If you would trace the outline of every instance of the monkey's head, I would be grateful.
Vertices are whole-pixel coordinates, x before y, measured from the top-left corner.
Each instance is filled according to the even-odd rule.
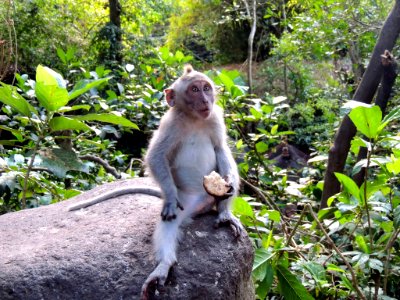
[[[211,114],[215,100],[215,88],[213,82],[204,74],[193,69],[191,65],[186,65],[182,76],[175,81],[172,86],[164,91],[168,105],[175,108],[183,111],[192,117],[204,119],[208,118]]]

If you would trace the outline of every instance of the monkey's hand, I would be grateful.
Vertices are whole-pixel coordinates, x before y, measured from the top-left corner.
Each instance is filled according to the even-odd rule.
[[[156,268],[154,270],[148,277],[144,283],[141,290],[141,300],[147,300],[149,296],[149,286],[154,285],[152,284],[162,287],[164,286],[166,280],[171,266],[168,264],[164,262],[160,262]]]
[[[232,214],[230,211],[227,210],[225,211],[220,212],[214,225],[215,228],[219,228],[222,225],[229,224],[233,230],[235,238],[239,238],[240,236],[244,234],[244,229],[242,225],[238,219],[234,216]]]
[[[161,216],[163,221],[170,221],[176,218],[177,214],[177,208],[179,208],[182,210],[184,210],[183,206],[180,203],[177,199],[174,201],[166,201],[163,206],[162,213],[161,211]]]

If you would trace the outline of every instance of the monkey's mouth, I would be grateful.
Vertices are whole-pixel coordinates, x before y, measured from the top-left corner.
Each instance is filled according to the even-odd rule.
[[[203,116],[205,118],[206,118],[211,114],[211,110],[208,108],[204,108],[206,109],[202,109],[199,111],[202,117]]]

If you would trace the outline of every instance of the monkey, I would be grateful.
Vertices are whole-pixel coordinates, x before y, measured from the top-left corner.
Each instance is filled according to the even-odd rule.
[[[214,84],[210,78],[203,73],[197,71],[190,65],[186,65],[182,76],[177,79],[170,87],[164,90],[165,98],[169,108],[160,121],[159,127],[153,134],[145,158],[145,164],[151,176],[158,184],[160,190],[147,187],[136,187],[119,189],[71,206],[68,210],[74,210],[89,206],[114,197],[130,193],[141,193],[163,198],[163,204],[160,218],[153,236],[154,251],[157,265],[151,274],[146,279],[141,290],[141,299],[148,299],[149,286],[153,284],[164,286],[170,269],[177,261],[176,253],[180,236],[180,226],[192,217],[207,212],[216,207],[218,214],[215,221],[214,227],[218,227],[223,224],[230,224],[234,232],[235,237],[239,237],[245,232],[240,222],[230,211],[230,204],[238,192],[240,179],[235,161],[228,146],[227,137],[222,108],[215,104],[217,94]],[[213,171],[218,172],[226,181],[231,189],[223,196],[215,197],[206,192],[203,185],[203,178]]]

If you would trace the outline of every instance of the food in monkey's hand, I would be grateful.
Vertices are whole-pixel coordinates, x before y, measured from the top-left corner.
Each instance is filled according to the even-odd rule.
[[[231,185],[226,182],[217,172],[213,171],[208,175],[204,177],[203,181],[203,185],[207,193],[213,196],[221,197],[225,195],[232,189]]]

